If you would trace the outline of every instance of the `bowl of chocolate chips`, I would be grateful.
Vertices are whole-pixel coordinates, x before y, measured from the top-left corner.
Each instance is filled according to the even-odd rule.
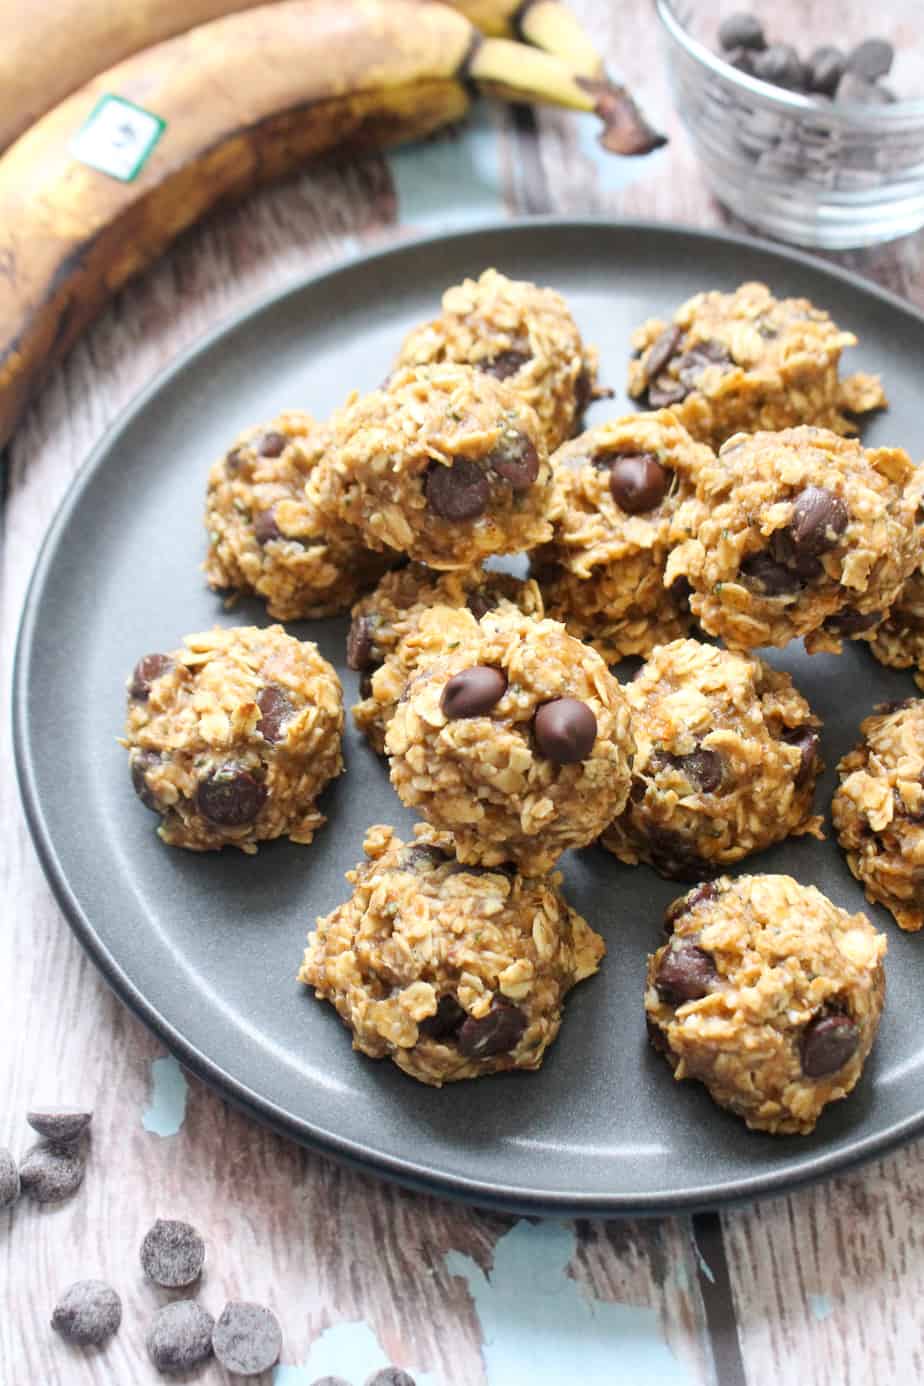
[[[836,3],[781,6],[773,0],[755,0],[745,9],[741,0],[654,0],[663,28],[674,98],[716,197],[747,223],[780,239],[804,246],[843,250],[909,235],[924,224],[924,30],[921,0],[893,0],[877,7],[864,0],[840,0]]]

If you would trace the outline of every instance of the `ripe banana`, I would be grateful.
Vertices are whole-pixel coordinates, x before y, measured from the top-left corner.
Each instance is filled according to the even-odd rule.
[[[522,100],[542,100],[587,111],[601,107],[600,96],[552,55],[503,39],[483,39],[459,11],[427,0],[283,0],[214,21],[141,52],[99,76],[42,118],[0,158],[0,400],[0,447],[7,440],[25,403],[50,367],[62,357],[112,293],[157,257],[175,237],[212,207],[332,150],[379,148],[422,135],[465,114],[472,84]],[[110,177],[73,156],[74,141],[99,102],[108,120],[112,94],[137,107],[116,107],[116,128],[107,133],[130,150],[138,129],[164,127],[145,160]]]

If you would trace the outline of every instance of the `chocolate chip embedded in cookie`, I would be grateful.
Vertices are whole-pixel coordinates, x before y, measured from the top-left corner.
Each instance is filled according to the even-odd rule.
[[[405,846],[387,826],[370,828],[364,845],[368,861],[347,874],[353,894],[311,932],[298,980],[314,988],[318,999],[329,1001],[352,1032],[354,1047],[373,1058],[389,1057],[410,1076],[432,1085],[514,1069],[536,1070],[561,1026],[563,999],[572,986],[596,972],[605,950],[603,940],[566,903],[556,877],[530,878],[505,865],[496,869],[469,867],[454,857],[451,838],[420,827],[417,841]]]
[[[786,673],[775,670],[761,660],[687,639],[659,646],[626,689],[636,745],[632,789],[624,809],[603,832],[600,843],[629,865],[644,862],[671,879],[699,880],[790,835],[820,834],[821,819],[811,813],[815,784],[824,766],[819,753],[819,722]]]
[[[159,835],[168,844],[198,850],[216,849],[230,843],[252,853],[259,841],[285,835],[306,844],[324,821],[315,801],[330,779],[340,773],[343,714],[340,680],[312,643],[298,641],[276,626],[261,630],[254,627],[219,629],[187,637],[182,648],[166,656],[148,656],[137,665],[128,685],[128,714],[124,744],[128,749],[132,786],[143,805],[161,816]],[[145,697],[137,696],[141,674],[144,679]]]
[[[529,872],[547,871],[565,849],[589,844],[626,801],[634,750],[625,695],[595,651],[571,638],[559,624],[509,611],[490,613],[465,634],[458,647],[418,664],[388,726],[385,739],[394,787],[405,804],[418,809],[435,827],[453,833],[460,861],[492,865],[511,860]]]
[[[666,1056],[677,1079],[699,1079],[719,1105],[742,1117],[750,1127],[779,1134],[810,1133],[827,1103],[845,1097],[857,1083],[877,1032],[884,999],[886,940],[862,914],[849,915],[813,887],[801,885],[788,876],[764,875],[722,879],[695,890],[669,908],[671,939],[649,957],[644,1005],[653,1046]]]

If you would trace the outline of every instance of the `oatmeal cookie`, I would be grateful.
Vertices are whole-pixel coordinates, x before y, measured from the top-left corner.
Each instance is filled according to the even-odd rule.
[[[597,352],[584,344],[564,299],[557,292],[526,282],[512,280],[490,268],[476,280],[469,279],[445,292],[440,316],[410,332],[398,356],[398,367],[430,365],[451,362],[469,365],[507,383],[537,413],[549,453],[578,430],[585,407],[594,396],[597,372]]]
[[[446,653],[474,630],[474,623],[490,610],[518,611],[541,620],[544,611],[537,583],[480,568],[462,572],[437,573],[417,563],[386,575],[374,591],[354,606],[347,642],[347,666],[361,673],[361,701],[352,708],[355,723],[378,754],[384,754],[385,730],[409,678],[421,660],[433,654]]]
[[[277,625],[262,630],[254,627],[219,628],[186,637],[182,649],[143,656],[128,681],[128,712],[125,738],[133,787],[144,805],[161,816],[159,835],[169,845],[204,851],[233,845],[253,854],[259,841],[283,836],[307,844],[325,820],[315,802],[329,780],[341,773],[342,697],[338,676],[312,643],[297,641]]]
[[[924,926],[924,699],[908,699],[897,704],[883,704],[860,724],[862,740],[838,765],[840,784],[832,799],[832,816],[839,843],[846,855],[851,872],[863,886],[867,900],[885,905],[903,930],[918,931]]]
[[[924,688],[924,572],[919,567],[906,581],[883,623],[873,632],[869,641],[871,651],[879,662],[888,667],[915,669],[914,677],[919,687]]]
[[[414,843],[406,845],[387,826],[370,827],[363,847],[369,860],[346,875],[353,888],[350,899],[318,922],[310,936],[298,980],[314,988],[318,998],[331,1002],[353,1035],[354,1048],[374,1058],[390,1057],[405,1073],[431,1086],[511,1069],[536,1070],[559,1030],[564,995],[577,983],[596,972],[606,949],[603,941],[563,899],[559,875],[532,880],[511,870],[464,866],[455,859],[450,838],[420,826]]]
[[[324,467],[318,469],[309,487],[325,510],[335,510],[343,521],[358,528],[371,548],[395,550],[437,569],[469,569],[491,554],[514,553],[549,539],[552,530],[546,513],[556,500],[546,448],[535,411],[507,386],[468,366],[446,365],[398,371],[386,387],[353,400],[332,422],[333,444]]]
[[[649,863],[665,877],[698,881],[789,836],[812,833],[820,836],[821,819],[811,814],[814,787],[823,765],[818,752],[820,723],[785,672],[777,672],[761,660],[686,639],[658,647],[625,690],[631,712],[636,751],[630,795],[625,808],[603,834],[600,842],[626,864]]]
[[[509,861],[536,875],[550,868],[564,850],[589,844],[623,807],[628,791],[634,747],[626,698],[597,652],[571,638],[557,622],[491,612],[482,619],[476,635],[451,653],[429,660],[415,673],[385,735],[392,781],[403,803],[418,809],[431,824],[454,835],[459,861],[492,864]]]
[[[840,381],[838,371],[842,349],[857,344],[854,334],[839,329],[827,314],[804,299],[775,299],[763,283],[745,283],[732,293],[710,292],[697,294],[678,309],[670,324],[651,318],[632,335],[636,356],[629,366],[629,393],[647,408],[670,407],[692,436],[717,447],[738,431],[778,430],[809,423],[842,434],[856,433],[857,427],[849,417],[885,407],[887,402],[878,377],[858,373]]]
[[[921,556],[921,537],[915,519],[917,500],[909,483],[915,470],[903,449],[869,449],[826,430],[804,427],[776,433],[737,434],[720,449],[715,462],[699,469],[695,499],[679,509],[674,524],[675,546],[667,563],[666,582],[686,577],[692,588],[691,607],[703,628],[734,648],[749,649],[804,637],[807,651],[841,651],[841,638],[875,630]]]
[[[686,585],[668,591],[662,582],[670,544],[671,521],[679,505],[693,494],[697,469],[714,459],[710,448],[695,442],[667,411],[629,416],[590,430],[558,450],[551,460],[564,502],[551,543],[534,552],[531,569],[540,584],[548,615],[564,623],[574,637],[591,643],[609,664],[629,655],[647,654],[655,645],[686,634],[692,625]]]
[[[649,957],[645,1003],[650,1038],[671,1064],[675,1078],[701,1080],[716,1103],[743,1118],[749,1127],[777,1134],[809,1134],[827,1103],[845,1097],[857,1083],[877,1032],[884,999],[886,938],[860,913],[851,916],[816,890],[783,875],[754,875],[702,884],[670,906],[665,917],[669,941]]]
[[[288,410],[267,424],[244,431],[209,471],[205,519],[210,544],[204,568],[209,585],[218,590],[254,594],[265,599],[269,614],[282,621],[330,616],[345,610],[387,570],[392,560],[363,546],[358,532],[320,509],[306,494],[306,482],[325,455],[326,435],[308,413]]]

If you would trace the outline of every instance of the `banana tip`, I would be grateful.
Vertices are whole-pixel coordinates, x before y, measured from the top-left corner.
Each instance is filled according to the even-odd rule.
[[[625,88],[606,78],[592,78],[578,77],[579,84],[594,100],[594,108],[604,127],[599,137],[601,145],[610,153],[633,157],[647,154],[667,144],[667,137],[651,127]]]

